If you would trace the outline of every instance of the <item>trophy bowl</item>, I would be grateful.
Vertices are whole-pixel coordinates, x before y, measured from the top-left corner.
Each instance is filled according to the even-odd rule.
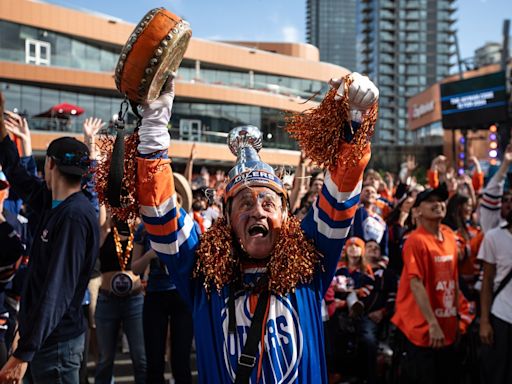
[[[115,81],[117,89],[131,101],[137,103],[148,103],[153,101],[159,96],[163,85],[170,73],[176,71],[182,60],[192,34],[190,25],[184,20],[163,8],[155,8],[147,13],[137,25],[122,50],[115,71]]]

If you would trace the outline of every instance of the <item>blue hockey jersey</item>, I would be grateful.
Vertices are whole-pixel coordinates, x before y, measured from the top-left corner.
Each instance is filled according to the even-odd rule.
[[[294,292],[283,296],[271,295],[267,319],[265,324],[264,349],[260,348],[257,358],[262,367],[260,383],[326,383],[327,379],[323,337],[323,328],[321,312],[322,299],[333,277],[338,260],[359,202],[363,173],[371,155],[369,143],[362,158],[356,166],[345,166],[340,162],[333,172],[327,172],[322,192],[301,224],[307,237],[313,240],[318,251],[322,254],[321,263],[311,283],[299,285]],[[182,296],[192,307],[199,376],[200,383],[234,383],[239,358],[251,324],[251,291],[242,291],[235,294],[237,333],[228,333],[228,309],[229,287],[225,286],[220,292],[214,290],[208,295],[200,278],[192,279],[192,272],[196,262],[195,250],[200,240],[195,230],[192,219],[177,205],[171,168],[168,159],[139,157],[138,162],[138,194],[141,206],[141,215],[150,238],[152,247],[173,275],[177,287]],[[252,268],[244,271],[244,280],[264,271]],[[349,144],[342,144],[340,159],[353,148]],[[256,383],[257,368],[252,371],[251,383]]]

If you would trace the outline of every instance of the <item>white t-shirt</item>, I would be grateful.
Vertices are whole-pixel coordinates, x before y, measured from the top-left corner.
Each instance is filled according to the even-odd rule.
[[[500,283],[506,276],[512,268],[512,235],[508,229],[499,227],[491,230],[486,233],[478,254],[478,259],[496,265],[496,275],[494,281],[494,291],[499,287]],[[492,305],[491,313],[502,320],[512,324],[512,279],[495,298]]]

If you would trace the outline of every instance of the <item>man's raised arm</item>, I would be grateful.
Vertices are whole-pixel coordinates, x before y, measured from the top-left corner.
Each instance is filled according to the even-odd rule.
[[[198,242],[198,237],[194,229],[193,221],[178,204],[168,152],[170,138],[167,126],[170,119],[174,95],[174,80],[170,78],[164,88],[160,97],[152,103],[143,106],[142,117],[142,124],[139,130],[139,136],[140,142],[138,146],[139,156],[137,166],[137,185],[140,207],[140,213],[150,239],[151,247],[165,263],[176,279],[176,284],[183,298],[191,301],[190,279],[194,263],[194,252]]]

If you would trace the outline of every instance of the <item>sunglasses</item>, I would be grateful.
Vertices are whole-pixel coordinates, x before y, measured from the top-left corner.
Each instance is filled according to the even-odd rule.
[[[65,166],[73,166],[88,167],[90,164],[90,159],[88,155],[81,152],[75,152],[73,153],[65,153],[62,158],[58,158],[54,156],[51,157],[58,162],[58,164]]]

